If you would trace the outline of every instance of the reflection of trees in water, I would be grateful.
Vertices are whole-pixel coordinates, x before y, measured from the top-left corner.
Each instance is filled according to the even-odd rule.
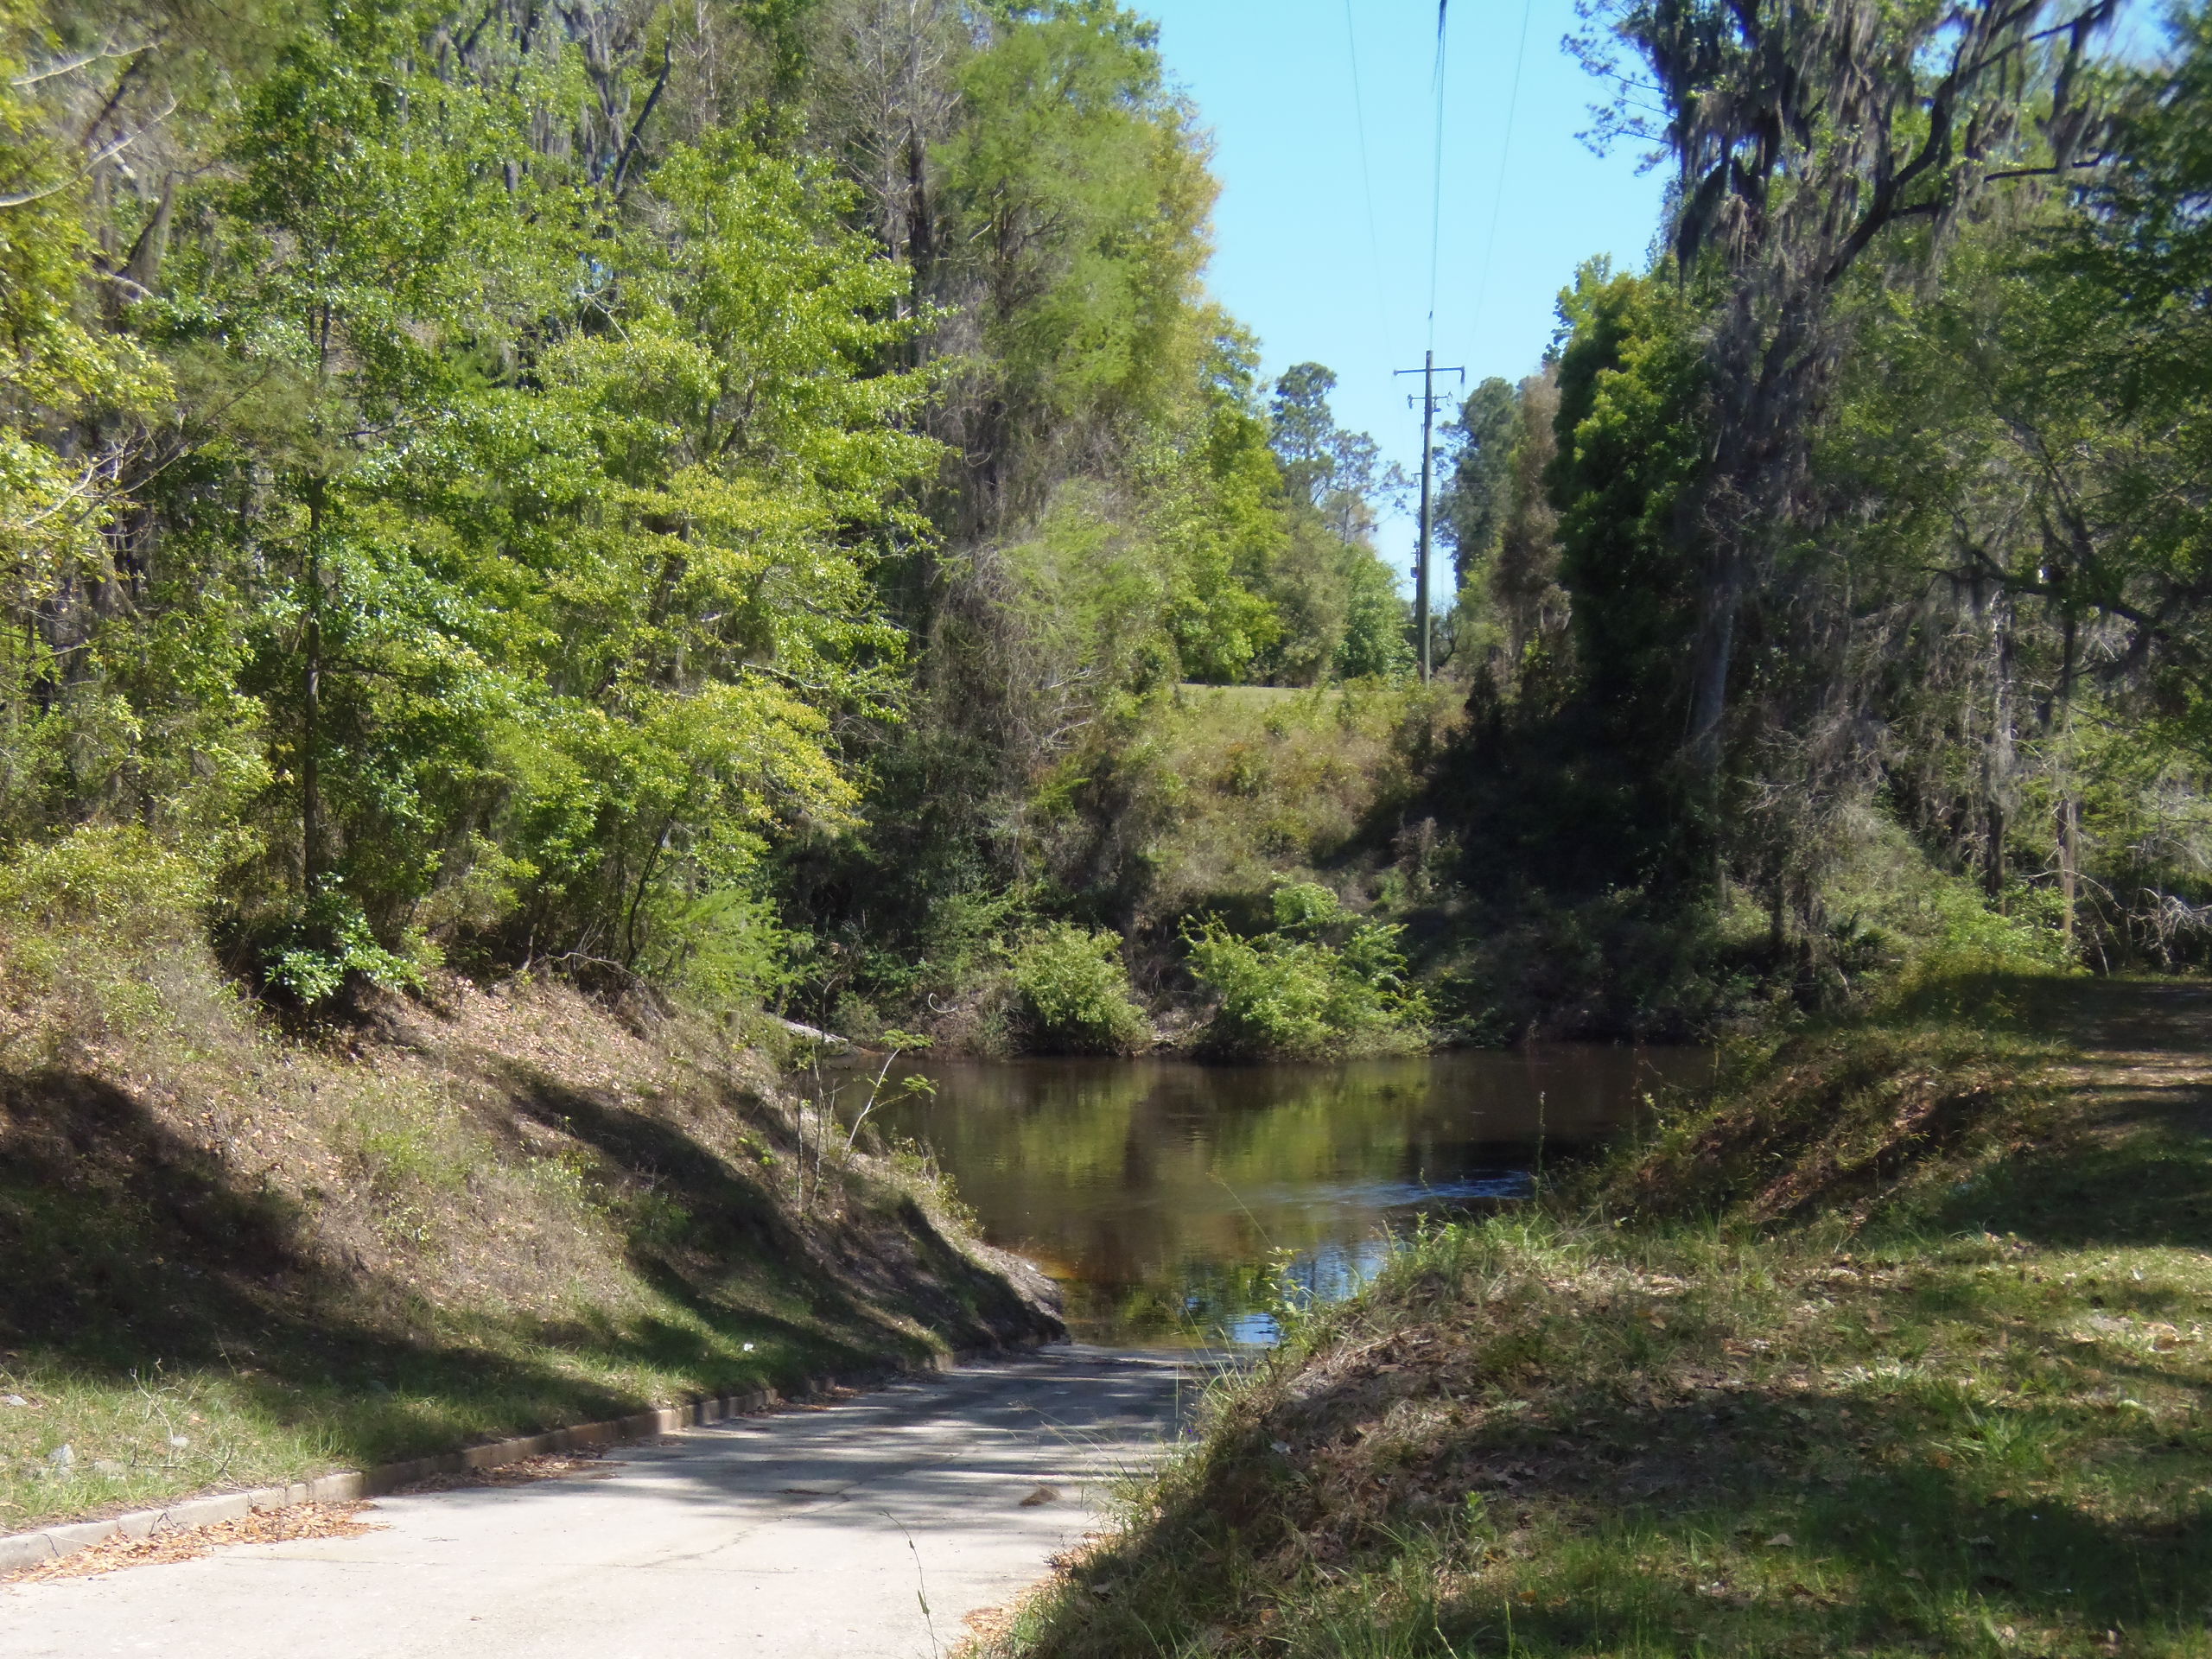
[[[1215,1332],[1265,1308],[1269,1260],[1276,1251],[1306,1252],[1369,1241],[1427,1184],[1449,1188],[1472,1170],[1525,1167],[1540,1124],[1554,1144],[1589,1141],[1623,1119],[1637,1088],[1637,1055],[1627,1050],[1552,1050],[1529,1056],[1480,1053],[1321,1066],[1210,1067],[1147,1061],[941,1063],[922,1066],[940,1085],[935,1099],[900,1111],[889,1128],[928,1142],[997,1241],[1031,1249],[1071,1284],[1071,1311],[1084,1326],[1157,1337],[1189,1331],[1192,1319]]]
[[[1079,1281],[1068,1286],[1067,1312],[1071,1327],[1080,1333],[1106,1333],[1121,1341],[1216,1343],[1230,1338],[1274,1306],[1271,1265],[1264,1261],[1185,1262],[1146,1280]]]
[[[1324,1243],[1281,1261],[1183,1262],[1147,1280],[1082,1282],[1070,1285],[1067,1311],[1072,1325],[1080,1332],[1105,1333],[1126,1342],[1271,1342],[1277,1334],[1277,1315],[1285,1305],[1297,1306],[1344,1299],[1380,1269],[1390,1248],[1385,1235],[1357,1241]]]

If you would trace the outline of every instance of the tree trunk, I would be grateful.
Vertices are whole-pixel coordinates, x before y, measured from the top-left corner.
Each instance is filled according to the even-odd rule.
[[[2075,944],[2078,886],[2081,802],[2074,789],[2071,742],[2071,693],[2075,671],[2077,627],[2070,610],[2063,621],[2062,666],[2057,691],[2062,788],[2057,816],[2057,847],[2062,906],[2062,939],[2070,957]]]
[[[2080,819],[2080,802],[2070,796],[2061,800],[2057,812],[2057,848],[2062,909],[2062,939],[2069,957],[2074,947],[2078,886],[2078,842]]]
[[[2012,644],[2006,601],[1999,595],[1989,606],[1991,639],[1991,727],[1984,757],[1984,790],[1986,840],[1984,874],[1986,893],[1993,903],[2002,901],[2006,877],[2005,836],[2014,773],[2014,740],[2012,672]]]
[[[317,479],[308,487],[309,526],[306,563],[307,620],[305,630],[302,696],[302,747],[301,766],[303,885],[311,907],[327,874],[325,826],[319,775],[319,753],[321,739],[321,678],[323,667],[321,541],[323,533],[325,494],[323,480]]]
[[[1719,555],[1713,583],[1708,591],[1695,647],[1688,750],[1694,772],[1710,791],[1717,790],[1723,753],[1723,731],[1741,585],[1738,556],[1732,549]]]

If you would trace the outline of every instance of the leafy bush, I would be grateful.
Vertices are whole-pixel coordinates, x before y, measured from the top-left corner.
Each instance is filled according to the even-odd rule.
[[[1398,926],[1358,921],[1345,912],[1333,893],[1314,883],[1293,883],[1277,888],[1271,899],[1275,930],[1252,938],[1240,938],[1217,917],[1185,931],[1192,970],[1203,987],[1221,999],[1204,1039],[1206,1049],[1224,1058],[1311,1059],[1421,1047],[1426,1041],[1427,1004],[1407,983]]]
[[[145,1029],[162,1023],[168,970],[180,955],[201,946],[200,914],[208,893],[205,870],[137,828],[85,828],[54,842],[21,847],[0,863],[0,990],[11,999],[60,996],[65,1003],[79,1005],[84,1020],[111,1028]]]
[[[29,950],[30,935],[54,939],[96,938],[105,947],[124,943],[170,943],[198,934],[198,912],[207,898],[207,877],[196,863],[164,848],[139,829],[93,828],[79,830],[54,843],[22,847],[0,865],[0,915],[13,948],[10,955]]]
[[[1312,934],[1350,918],[1337,895],[1327,888],[1313,882],[1292,882],[1280,887],[1271,894],[1270,906],[1276,929],[1287,934]]]
[[[1907,976],[1931,976],[1970,972],[2037,972],[2065,968],[2069,958],[2058,929],[2033,915],[2006,915],[1992,907],[1967,882],[1955,878],[1935,883],[1926,902],[1935,921],[1934,938],[1922,946]]]
[[[792,936],[783,925],[774,902],[732,886],[712,887],[695,897],[664,893],[647,901],[649,947],[636,965],[641,976],[683,994],[691,1001],[718,1012],[772,1002],[797,981]]]
[[[310,1007],[329,1001],[354,976],[390,989],[416,989],[423,983],[425,967],[435,964],[435,951],[418,937],[409,942],[414,948],[404,954],[379,944],[359,904],[334,884],[327,885],[309,902],[305,917],[289,925],[265,957],[267,979]]]
[[[1027,1047],[1036,1052],[1127,1054],[1144,1046],[1152,1038],[1150,1024],[1133,997],[1117,936],[1062,924],[1033,933],[1023,942],[1014,960],[1014,980],[1020,1001]]]

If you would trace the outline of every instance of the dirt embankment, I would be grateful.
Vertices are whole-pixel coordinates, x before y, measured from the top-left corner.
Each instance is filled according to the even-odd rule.
[[[241,1003],[191,939],[105,938],[98,926],[29,973],[0,968],[0,1530],[131,1507],[197,1489],[267,1484],[620,1413],[653,1401],[768,1386],[1058,1333],[1048,1283],[972,1240],[933,1174],[913,1160],[846,1149],[844,1131],[781,1086],[775,1067],[738,1033],[700,1020],[627,1018],[557,983],[445,982],[423,1000],[385,999],[353,1023],[288,1037]]]

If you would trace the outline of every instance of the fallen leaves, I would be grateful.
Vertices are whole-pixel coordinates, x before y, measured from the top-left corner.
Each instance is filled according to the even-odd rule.
[[[396,1495],[416,1495],[484,1487],[501,1487],[527,1484],[547,1479],[581,1475],[592,1478],[610,1478],[616,1471],[603,1453],[589,1452],[548,1455],[524,1459],[492,1467],[430,1476],[394,1490]]]
[[[0,1583],[18,1584],[97,1576],[130,1567],[172,1563],[196,1558],[215,1548],[249,1544],[264,1545],[308,1539],[353,1537],[383,1529],[356,1518],[374,1505],[357,1503],[338,1504],[308,1503],[255,1512],[238,1519],[197,1527],[163,1529],[143,1538],[113,1537],[72,1554],[6,1575]]]

